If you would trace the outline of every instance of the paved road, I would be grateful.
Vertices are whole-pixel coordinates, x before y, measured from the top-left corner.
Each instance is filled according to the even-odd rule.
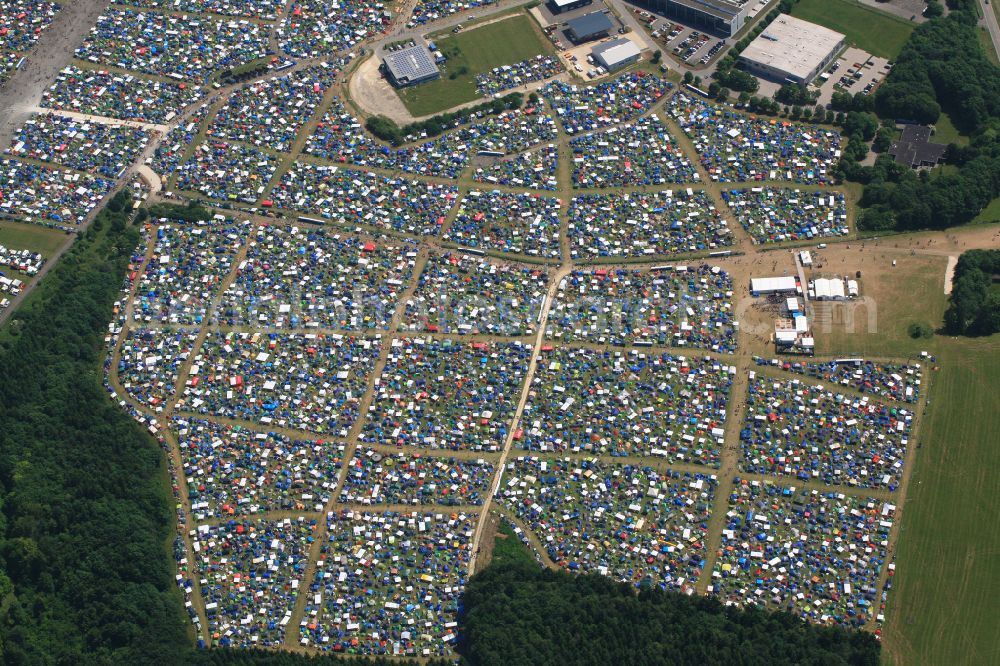
[[[979,0],[984,16],[982,22],[989,32],[992,44],[998,58],[1000,58],[1000,25],[998,25],[996,14],[991,6],[984,0]]]

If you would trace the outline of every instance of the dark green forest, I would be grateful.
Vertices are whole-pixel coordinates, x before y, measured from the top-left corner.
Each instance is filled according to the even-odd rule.
[[[956,265],[949,307],[945,314],[945,328],[949,333],[967,335],[989,335],[1000,332],[1000,285],[994,284],[994,276],[1000,276],[1000,250],[972,250],[962,254]]]
[[[147,662],[152,654],[175,660],[189,643],[165,545],[171,537],[173,519],[163,480],[165,461],[158,445],[116,407],[102,388],[103,339],[138,231],[127,224],[128,193],[117,196],[17,313],[0,338],[0,524],[0,661],[6,664],[73,664]]]
[[[540,568],[532,563],[495,564],[471,579],[466,591],[460,625],[464,628],[459,649],[470,666],[530,665],[543,666],[669,665],[674,666],[811,664],[877,666],[881,647],[871,634],[831,627],[812,626],[788,614],[729,608],[710,597],[684,595],[653,589],[636,594],[634,588],[597,575],[576,576]]]
[[[875,111],[883,118],[934,124],[945,111],[961,131],[972,137],[969,146],[950,146],[945,160],[958,170],[934,175],[898,166],[888,155],[881,155],[873,167],[862,167],[857,162],[858,156],[849,150],[839,168],[844,177],[867,184],[861,200],[860,228],[875,231],[890,230],[939,229],[967,223],[977,216],[1000,192],[1000,69],[986,58],[978,41],[976,30],[977,17],[972,0],[954,0],[949,16],[928,21],[915,29],[886,80],[875,95]]]

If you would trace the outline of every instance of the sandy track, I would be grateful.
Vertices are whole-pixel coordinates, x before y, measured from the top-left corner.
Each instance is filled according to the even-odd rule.
[[[74,51],[109,4],[109,0],[73,0],[64,3],[51,24],[41,35],[35,48],[29,53],[25,64],[0,90],[0,145],[7,147],[15,130],[20,127],[40,103],[42,94],[54,81],[57,75],[72,59]]]

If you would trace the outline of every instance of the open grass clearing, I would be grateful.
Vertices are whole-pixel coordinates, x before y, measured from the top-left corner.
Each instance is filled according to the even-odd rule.
[[[873,55],[893,59],[898,55],[914,27],[901,19],[849,0],[800,0],[793,8],[791,13],[795,17],[821,25],[846,35],[847,41]]]
[[[1000,60],[993,45],[988,31],[982,27],[977,27],[977,36],[985,55],[994,65],[1000,65]]]
[[[954,143],[963,146],[969,144],[969,137],[960,133],[953,123],[950,117],[947,113],[942,112],[935,125],[935,133],[932,140],[936,143],[945,144]]]
[[[983,223],[1000,222],[1000,196],[989,203],[972,221],[971,224]]]
[[[811,277],[822,276],[849,275],[853,278],[857,269],[863,272],[859,281],[862,300],[855,302],[817,304],[817,316],[814,325],[818,354],[849,355],[903,358],[914,358],[927,347],[927,339],[911,339],[906,328],[912,323],[924,323],[935,329],[940,327],[947,302],[942,288],[947,260],[944,256],[906,255],[898,252],[882,253],[880,246],[869,240],[860,253],[853,242],[851,251],[834,246],[819,253],[825,268],[813,271]],[[889,237],[878,242],[890,246],[895,242]],[[891,266],[895,258],[897,266]]]
[[[1000,661],[1000,636],[995,625],[1000,610],[1000,525],[995,516],[1000,450],[995,444],[1000,426],[1000,336],[979,339],[938,337],[931,341],[930,350],[936,350],[938,371],[931,371],[930,397],[932,405],[919,435],[914,472],[908,489],[897,558],[897,573],[888,603],[883,656],[884,663],[910,666],[940,664],[986,664]],[[918,308],[919,299],[910,299],[908,304]]]
[[[65,244],[72,239],[64,232],[36,225],[25,224],[9,221],[0,221],[0,244],[14,249],[27,249],[35,252],[39,252],[47,259],[53,255]]]
[[[399,96],[410,113],[418,117],[436,113],[481,98],[476,89],[476,74],[488,71],[500,65],[512,64],[553,50],[544,38],[534,21],[524,13],[517,13],[507,18],[435,40],[436,44],[448,60],[441,66],[441,78],[398,91]]]

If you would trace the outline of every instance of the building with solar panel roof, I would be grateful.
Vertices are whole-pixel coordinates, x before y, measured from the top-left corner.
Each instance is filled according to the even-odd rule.
[[[395,87],[405,87],[440,78],[440,72],[427,46],[423,44],[414,44],[416,45],[385,53],[382,57],[383,61],[382,68]]]

